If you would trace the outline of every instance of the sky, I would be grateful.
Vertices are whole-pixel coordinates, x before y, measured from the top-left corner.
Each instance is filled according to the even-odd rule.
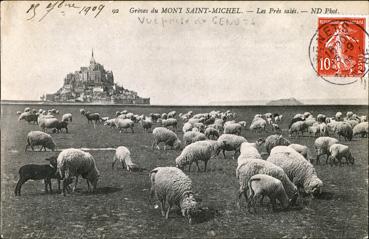
[[[65,75],[89,64],[92,48],[97,62],[103,64],[106,70],[112,70],[116,82],[144,97],[151,97],[151,104],[196,105],[205,105],[211,102],[227,101],[270,100],[293,97],[300,100],[333,98],[342,99],[368,99],[368,91],[359,82],[346,86],[338,86],[327,82],[318,77],[310,64],[308,52],[310,41],[317,29],[317,15],[305,14],[290,15],[286,14],[272,15],[255,13],[257,8],[296,8],[310,11],[312,7],[337,8],[340,14],[351,15],[364,14],[368,15],[368,2],[317,2],[313,3],[243,2],[113,2],[73,2],[77,7],[106,5],[96,19],[91,11],[86,15],[78,14],[78,10],[68,7],[54,8],[42,21],[38,21],[45,11],[48,2],[42,2],[36,9],[36,16],[29,21],[33,11],[25,12],[30,8],[31,2],[1,2],[1,99],[14,100],[39,100],[40,96],[46,93],[54,93],[62,86]],[[143,14],[128,12],[131,7],[138,9],[147,9],[167,7],[239,7],[244,12],[251,9],[254,13],[236,15],[224,14]],[[218,20],[222,17],[231,21],[240,20],[240,25],[220,25]],[[157,20],[160,24],[147,24],[147,19]],[[196,19],[206,20],[204,24],[195,24]],[[189,24],[180,24],[181,19],[189,19]],[[173,24],[161,24],[163,19]],[[112,13],[113,9],[118,9],[119,13]]]

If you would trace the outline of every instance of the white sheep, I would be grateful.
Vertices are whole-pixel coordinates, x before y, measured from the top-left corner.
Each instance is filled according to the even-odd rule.
[[[324,123],[320,123],[319,125],[319,128],[320,136],[329,136],[329,132],[327,124],[323,122]]]
[[[32,123],[37,123],[38,117],[38,115],[28,111],[29,112],[25,112],[21,113],[18,119],[18,121],[23,120],[23,119],[29,123],[34,122]]]
[[[29,146],[30,148],[31,146],[32,151],[34,151],[34,147],[32,146],[40,145],[41,147],[39,151],[41,151],[43,148],[46,152],[46,148],[51,149],[49,150],[55,151],[56,145],[53,140],[51,136],[49,134],[39,131],[32,131],[27,134],[27,143],[25,149],[26,152]]]
[[[193,162],[195,162],[198,168],[198,171],[200,171],[200,167],[199,166],[198,161],[204,161],[204,172],[206,172],[207,163],[215,153],[218,147],[218,142],[214,140],[208,140],[204,141],[201,141],[195,142],[185,147],[181,153],[176,159],[176,167],[177,167],[183,170],[186,165],[189,165],[189,173]]]
[[[63,191],[64,197],[66,194],[66,190],[71,182],[72,184],[72,178],[76,177],[75,184],[73,190],[74,191],[77,185],[78,181],[78,177],[81,176],[86,179],[89,191],[90,191],[90,187],[89,183],[91,183],[93,193],[96,189],[98,180],[100,176],[100,173],[96,166],[95,160],[90,153],[78,149],[70,148],[62,151],[59,155],[57,159],[57,170],[60,176],[63,180]]]
[[[271,150],[276,146],[281,145],[289,145],[290,143],[290,141],[285,138],[281,135],[273,134],[275,135],[269,135],[265,140],[265,147],[268,154],[270,154]]]
[[[262,159],[262,157],[260,153],[258,148],[259,144],[258,142],[254,143],[251,143],[245,142],[241,144],[240,149],[240,157],[238,157],[238,160],[245,158],[249,158]],[[238,165],[242,164],[242,162],[240,161],[238,161]]]
[[[336,125],[335,130],[336,134],[339,136],[339,140],[342,135],[346,141],[351,141],[353,136],[353,130],[350,124],[349,124],[345,122],[340,122]]]
[[[291,148],[287,146],[278,146],[273,148],[270,155],[266,160],[282,168],[292,182],[299,188],[304,190],[308,194],[318,195],[322,192],[323,182],[318,178],[317,174],[313,165],[308,161],[300,154]]]
[[[225,158],[225,151],[235,151],[233,158],[235,157],[235,156],[239,151],[242,143],[247,142],[247,141],[244,137],[232,134],[223,134],[216,140],[218,141],[220,146],[217,150],[217,155],[219,154],[221,150],[222,150],[224,158]]]
[[[134,124],[134,122],[130,119],[122,119],[118,117],[118,118],[115,119],[114,123],[116,128],[119,129],[120,134],[121,133],[123,128],[125,131],[129,128],[130,128],[132,133],[134,133],[134,128],[133,130]]]
[[[118,146],[114,155],[112,165],[112,169],[114,169],[114,166],[117,160],[119,160],[122,165],[122,167],[127,169],[127,171],[133,171],[137,169],[138,167],[138,165],[132,162],[131,156],[130,152],[128,148],[124,146]]]
[[[368,135],[368,122],[362,122],[358,124],[353,128],[353,136],[360,135],[362,136],[360,137],[367,137]]]
[[[230,134],[241,135],[241,131],[242,127],[241,124],[237,123],[230,123],[226,122],[224,125],[224,134]]]
[[[185,133],[184,133],[183,137],[183,141],[184,145],[188,145],[195,142],[205,140],[207,139],[205,135],[205,134],[202,133],[197,131],[190,131]]]
[[[170,111],[168,114],[168,118],[174,118],[176,115],[176,111]]]
[[[170,210],[174,205],[178,206],[181,210],[182,215],[187,218],[190,224],[192,223],[192,218],[198,209],[198,205],[194,197],[192,190],[192,182],[190,178],[186,175],[180,169],[173,167],[157,167],[150,172],[151,189],[150,190],[150,199],[155,195],[157,199],[160,203],[161,209],[161,213],[167,220],[169,215]],[[166,204],[168,204],[168,208],[166,208]]]
[[[250,211],[252,206],[255,210],[256,199],[260,196],[264,197],[265,196],[269,197],[273,210],[277,209],[276,208],[276,200],[279,201],[283,209],[288,208],[291,200],[288,197],[281,181],[271,176],[264,174],[256,174],[250,178],[249,183],[248,181],[248,186],[250,190],[250,199],[248,205],[248,210]]]
[[[42,131],[46,132],[46,129],[53,129],[58,127],[59,125],[59,120],[56,118],[52,116],[40,116],[38,119],[38,124]]]
[[[250,126],[250,130],[263,131],[265,131],[267,123],[263,118],[256,118],[255,120],[255,117]]]
[[[291,144],[287,146],[295,150],[299,153],[306,159],[308,159],[308,154],[309,150],[307,146],[299,144]]]
[[[337,112],[335,116],[336,121],[341,121],[342,120],[342,116],[343,116],[342,112]]]
[[[309,126],[305,121],[296,121],[298,122],[294,122],[291,126],[289,130],[289,132],[290,138],[295,132],[296,136],[298,136],[300,132],[302,136],[305,130],[306,132]]]
[[[151,118],[152,117],[145,117],[147,118],[142,118],[140,121],[141,125],[146,133],[147,132],[151,129],[151,128],[153,124],[153,122]]]
[[[193,126],[194,125],[188,122],[187,122],[185,123],[184,124],[182,128],[183,133],[185,133],[192,130]]]
[[[236,176],[239,182],[240,188],[238,194],[238,201],[237,203],[238,205],[243,194],[247,204],[248,200],[247,194],[248,188],[248,183],[251,177],[257,174],[265,174],[271,176],[280,180],[281,181],[288,196],[292,201],[291,203],[294,204],[297,199],[298,193],[297,188],[291,181],[281,167],[277,166],[271,162],[260,159],[246,158],[242,164],[237,166],[236,172]]]
[[[154,149],[155,145],[159,151],[160,150],[159,145],[162,142],[164,142],[164,150],[166,150],[166,147],[169,146],[173,148],[174,149],[179,149],[181,145],[181,142],[176,134],[170,130],[164,127],[156,127],[153,131],[154,140],[153,141],[152,148]]]
[[[328,162],[328,158],[330,154],[329,150],[330,146],[339,142],[337,139],[330,137],[320,137],[316,139],[314,143],[314,147],[317,155],[316,160],[316,164],[319,164],[319,160],[322,155],[327,155],[327,158],[326,163]]]
[[[163,127],[167,127],[171,126],[173,129],[177,130],[177,123],[178,125],[177,119],[174,118],[164,119],[162,115],[162,119],[161,123]]]
[[[72,122],[72,114],[71,113],[67,113],[62,116],[62,121],[68,121]]]
[[[342,164],[342,158],[345,158],[348,165],[348,163],[354,164],[355,159],[354,159],[348,146],[340,144],[333,144],[329,149],[330,153],[329,160],[331,163],[335,163],[336,159],[338,161],[341,166]]]

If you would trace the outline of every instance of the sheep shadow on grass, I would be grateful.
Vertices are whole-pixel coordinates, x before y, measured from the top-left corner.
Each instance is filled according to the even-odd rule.
[[[327,192],[325,191],[320,194],[316,196],[315,195],[315,199],[320,200],[332,200],[334,196],[334,193],[330,192]]]
[[[83,195],[104,194],[109,194],[117,192],[124,190],[123,189],[119,187],[112,187],[106,186],[108,187],[97,187],[95,191],[96,192],[90,192],[86,190],[82,189],[76,189],[75,192],[79,192]]]

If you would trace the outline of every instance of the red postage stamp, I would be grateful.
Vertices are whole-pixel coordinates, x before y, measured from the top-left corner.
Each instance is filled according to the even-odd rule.
[[[365,72],[365,54],[366,18],[362,17],[320,17],[318,20],[318,30],[317,63],[316,69],[319,76],[330,77],[362,77]]]

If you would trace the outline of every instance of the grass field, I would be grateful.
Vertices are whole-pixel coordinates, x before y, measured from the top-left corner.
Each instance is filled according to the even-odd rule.
[[[310,237],[319,238],[365,238],[368,234],[368,139],[356,138],[350,142],[341,142],[350,146],[356,161],[355,165],[341,167],[322,164],[316,167],[318,175],[324,183],[324,192],[320,198],[299,200],[299,206],[283,212],[271,212],[265,207],[260,207],[257,213],[251,214],[243,207],[240,211],[236,206],[236,193],[239,186],[235,176],[236,162],[229,153],[225,160],[222,155],[208,163],[209,171],[205,173],[194,170],[188,173],[193,182],[194,190],[202,200],[203,213],[196,219],[196,223],[189,225],[178,209],[174,209],[167,221],[161,217],[160,209],[155,209],[148,201],[150,184],[148,172],[130,173],[118,166],[113,172],[110,166],[114,151],[90,151],[97,163],[101,176],[96,194],[87,193],[87,187],[84,180],[80,180],[78,191],[65,197],[59,194],[44,194],[43,181],[29,181],[22,186],[22,196],[14,197],[14,190],[18,177],[19,166],[30,163],[47,163],[44,159],[58,152],[24,152],[26,134],[32,130],[39,130],[39,126],[17,121],[16,111],[24,109],[25,105],[3,105],[1,113],[1,226],[3,238],[134,238],[166,238],[179,237],[254,238]],[[175,166],[174,161],[181,151],[160,151],[151,149],[152,135],[143,132],[138,124],[135,128],[135,133],[120,133],[115,129],[99,126],[95,130],[79,112],[80,106],[55,106],[62,113],[72,112],[74,121],[69,126],[70,134],[52,134],[58,148],[79,147],[97,148],[114,147],[124,145],[130,149],[134,162],[149,170],[157,166]],[[286,130],[289,120],[294,114],[309,111],[315,114],[322,113],[333,116],[337,110],[344,112],[350,110],[360,114],[368,114],[368,107],[347,106],[247,107],[147,107],[89,106],[88,110],[98,112],[104,116],[113,116],[115,111],[126,109],[134,113],[165,112],[172,110],[179,112],[208,112],[214,109],[224,110],[229,108],[238,114],[238,120],[245,120],[249,123],[256,113],[277,112],[282,113],[285,117],[280,127]],[[314,137],[291,138],[291,141],[307,145],[312,151]],[[245,130],[241,133],[251,142],[260,137],[265,137],[271,133],[258,134]],[[56,181],[53,181],[53,188],[57,189]],[[177,132],[180,138],[184,134]],[[289,137],[284,130],[284,136]]]

